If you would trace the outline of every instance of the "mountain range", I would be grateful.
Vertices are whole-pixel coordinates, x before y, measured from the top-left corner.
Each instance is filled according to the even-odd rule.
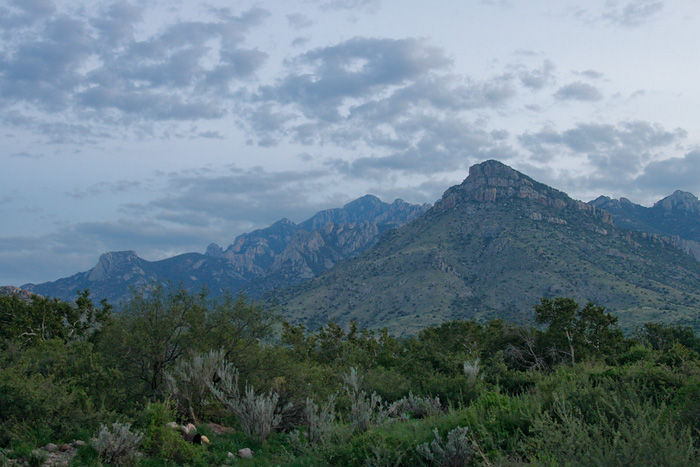
[[[283,219],[265,228],[238,236],[226,250],[213,243],[208,246],[205,253],[189,253],[154,262],[142,259],[133,251],[108,252],[102,255],[94,268],[66,278],[39,284],[25,284],[20,288],[34,293],[70,301],[75,299],[78,291],[89,289],[93,298],[100,299],[105,298],[112,304],[119,304],[128,299],[134,291],[157,284],[180,284],[188,290],[201,290],[205,285],[214,297],[227,291],[233,294],[243,292],[256,297],[273,288],[296,284],[331,268],[338,262],[356,255],[373,246],[381,235],[386,231],[409,222],[427,210],[430,205],[413,205],[398,199],[388,205],[372,195],[366,195],[347,204],[343,207],[321,211],[300,224]]]
[[[399,200],[388,204],[369,194],[340,208],[322,211],[298,225],[285,218],[266,228],[240,235],[226,249],[211,243],[204,254],[190,253],[155,262],[144,261],[131,251],[105,253],[91,270],[44,284],[25,284],[23,290],[73,301],[78,290],[90,289],[93,297],[120,304],[136,289],[156,283],[180,283],[189,290],[200,290],[204,284],[213,295],[242,292],[276,302],[290,320],[315,327],[332,319],[344,325],[353,320],[366,327],[388,327],[396,334],[416,332],[420,328],[449,319],[486,319],[499,317],[520,323],[532,323],[532,309],[541,297],[568,296],[583,302],[590,300],[613,311],[628,330],[646,320],[698,326],[700,303],[700,263],[692,257],[700,259],[700,201],[692,194],[678,191],[647,208],[623,198],[616,200],[602,196],[588,203],[580,202],[495,160],[473,166],[462,184],[449,188],[435,205],[412,205]]]

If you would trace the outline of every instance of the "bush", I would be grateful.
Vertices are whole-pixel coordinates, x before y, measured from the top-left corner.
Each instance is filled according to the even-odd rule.
[[[426,417],[435,416],[445,412],[440,400],[437,396],[433,398],[428,396],[424,397],[416,396],[415,397],[411,391],[408,396],[400,400],[399,402],[397,411],[403,414],[409,414],[414,418],[421,419]]]
[[[467,427],[457,427],[449,432],[447,436],[447,442],[443,442],[437,429],[434,429],[434,440],[429,443],[423,443],[416,448],[418,452],[433,465],[443,467],[453,467],[466,466],[472,459],[474,452],[472,444],[467,435]]]
[[[144,435],[139,432],[131,432],[129,423],[123,424],[115,421],[111,428],[101,425],[98,435],[92,441],[92,445],[99,454],[101,459],[107,464],[117,466],[128,466],[133,464],[139,455],[138,448]]]
[[[165,425],[174,420],[175,416],[170,403],[149,403],[142,414],[142,422],[145,426],[142,444],[143,450],[150,456],[163,460],[171,460],[180,463],[195,463],[200,460],[203,451],[202,447],[186,442],[180,432]]]
[[[207,353],[190,355],[190,358],[181,360],[176,363],[172,371],[165,374],[165,380],[168,391],[177,403],[178,411],[183,415],[190,418],[196,425],[211,397],[207,384],[215,378],[217,369],[224,359],[224,350],[212,350]]]
[[[311,445],[324,445],[332,431],[335,420],[335,396],[330,396],[327,401],[320,408],[311,398],[307,398],[306,403],[306,418],[309,425],[308,434],[308,440]]]
[[[396,412],[402,403],[398,402],[389,406],[383,404],[380,396],[374,392],[368,396],[362,388],[363,377],[358,373],[357,368],[353,367],[349,372],[343,375],[343,379],[346,391],[350,399],[351,405],[351,423],[353,432],[359,433],[367,431],[371,426],[380,424],[390,416]]]

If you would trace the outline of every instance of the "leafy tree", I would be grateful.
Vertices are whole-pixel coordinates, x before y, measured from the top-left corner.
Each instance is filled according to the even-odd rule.
[[[547,324],[549,328],[545,331],[544,339],[551,356],[555,358],[562,354],[575,364],[577,356],[580,352],[601,355],[619,348],[625,339],[617,324],[617,318],[605,312],[605,308],[597,306],[590,302],[582,309],[574,299],[559,297],[553,300],[544,298],[535,307],[535,316],[537,324]]]
[[[89,337],[110,320],[111,306],[103,299],[101,308],[96,308],[89,296],[89,289],[78,293],[78,297],[74,305],[58,299],[51,299],[33,294],[31,300],[22,300],[17,295],[0,296],[0,338],[16,341],[25,346],[31,345],[38,341],[44,341],[56,338],[66,341],[80,339]]]
[[[226,293],[222,298],[212,303],[206,318],[206,341],[209,348],[216,349],[223,349],[225,359],[234,362],[238,368],[245,368],[247,364],[245,357],[260,341],[269,338],[278,324],[280,319],[275,309],[266,307],[259,303],[251,302],[242,294],[234,297]]]
[[[206,307],[206,292],[191,294],[181,287],[169,292],[161,287],[156,287],[149,296],[136,294],[127,304],[124,312],[115,318],[113,325],[102,343],[103,350],[111,356],[115,365],[120,366],[130,384],[133,393],[153,399],[161,394],[165,372],[191,349],[199,350],[203,347]]]

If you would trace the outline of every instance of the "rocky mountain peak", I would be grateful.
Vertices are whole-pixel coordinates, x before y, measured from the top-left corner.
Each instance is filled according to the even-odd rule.
[[[538,182],[502,163],[493,159],[470,167],[469,176],[459,185],[451,188],[446,191],[440,203],[443,208],[450,208],[457,204],[460,200],[486,202],[493,202],[499,199],[510,198],[531,199],[546,205],[553,205],[562,207],[572,200],[565,194]]]
[[[612,217],[610,213],[593,205],[572,199],[567,194],[546,185],[538,182],[527,176],[498,161],[490,160],[470,167],[469,175],[462,183],[447,190],[440,201],[434,206],[433,213],[439,213],[455,208],[461,204],[473,202],[486,203],[493,203],[503,200],[519,200],[528,201],[545,207],[557,209],[572,209],[579,212],[586,212],[601,219],[603,223],[612,224]],[[539,218],[542,214],[535,209],[530,215]]]
[[[219,257],[223,255],[223,249],[216,243],[210,243],[207,247],[205,253],[206,256],[217,257]]]
[[[129,269],[133,269],[140,260],[135,251],[131,250],[127,251],[108,252],[101,255],[96,266],[91,270],[88,279],[91,281],[97,281],[109,278],[116,273]]]
[[[671,195],[655,203],[653,208],[668,211],[677,211],[693,214],[700,214],[700,202],[696,196],[691,193],[678,190]]]

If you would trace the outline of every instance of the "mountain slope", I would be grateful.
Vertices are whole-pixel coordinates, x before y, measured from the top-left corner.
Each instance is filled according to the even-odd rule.
[[[283,293],[277,292],[275,298],[289,317],[314,327],[333,319],[343,324],[355,319],[362,326],[374,327],[387,326],[395,333],[413,333],[424,327],[450,319],[485,319],[499,317],[522,323],[532,322],[532,309],[541,297],[568,296],[583,301],[591,300],[615,312],[627,328],[644,321],[695,322],[700,304],[700,264],[675,248],[670,240],[656,235],[629,231],[615,227],[608,212],[571,198],[496,161],[488,161],[471,168],[468,178],[460,185],[448,189],[438,203],[415,221],[384,236],[374,248],[354,259],[337,265],[334,269]]]

